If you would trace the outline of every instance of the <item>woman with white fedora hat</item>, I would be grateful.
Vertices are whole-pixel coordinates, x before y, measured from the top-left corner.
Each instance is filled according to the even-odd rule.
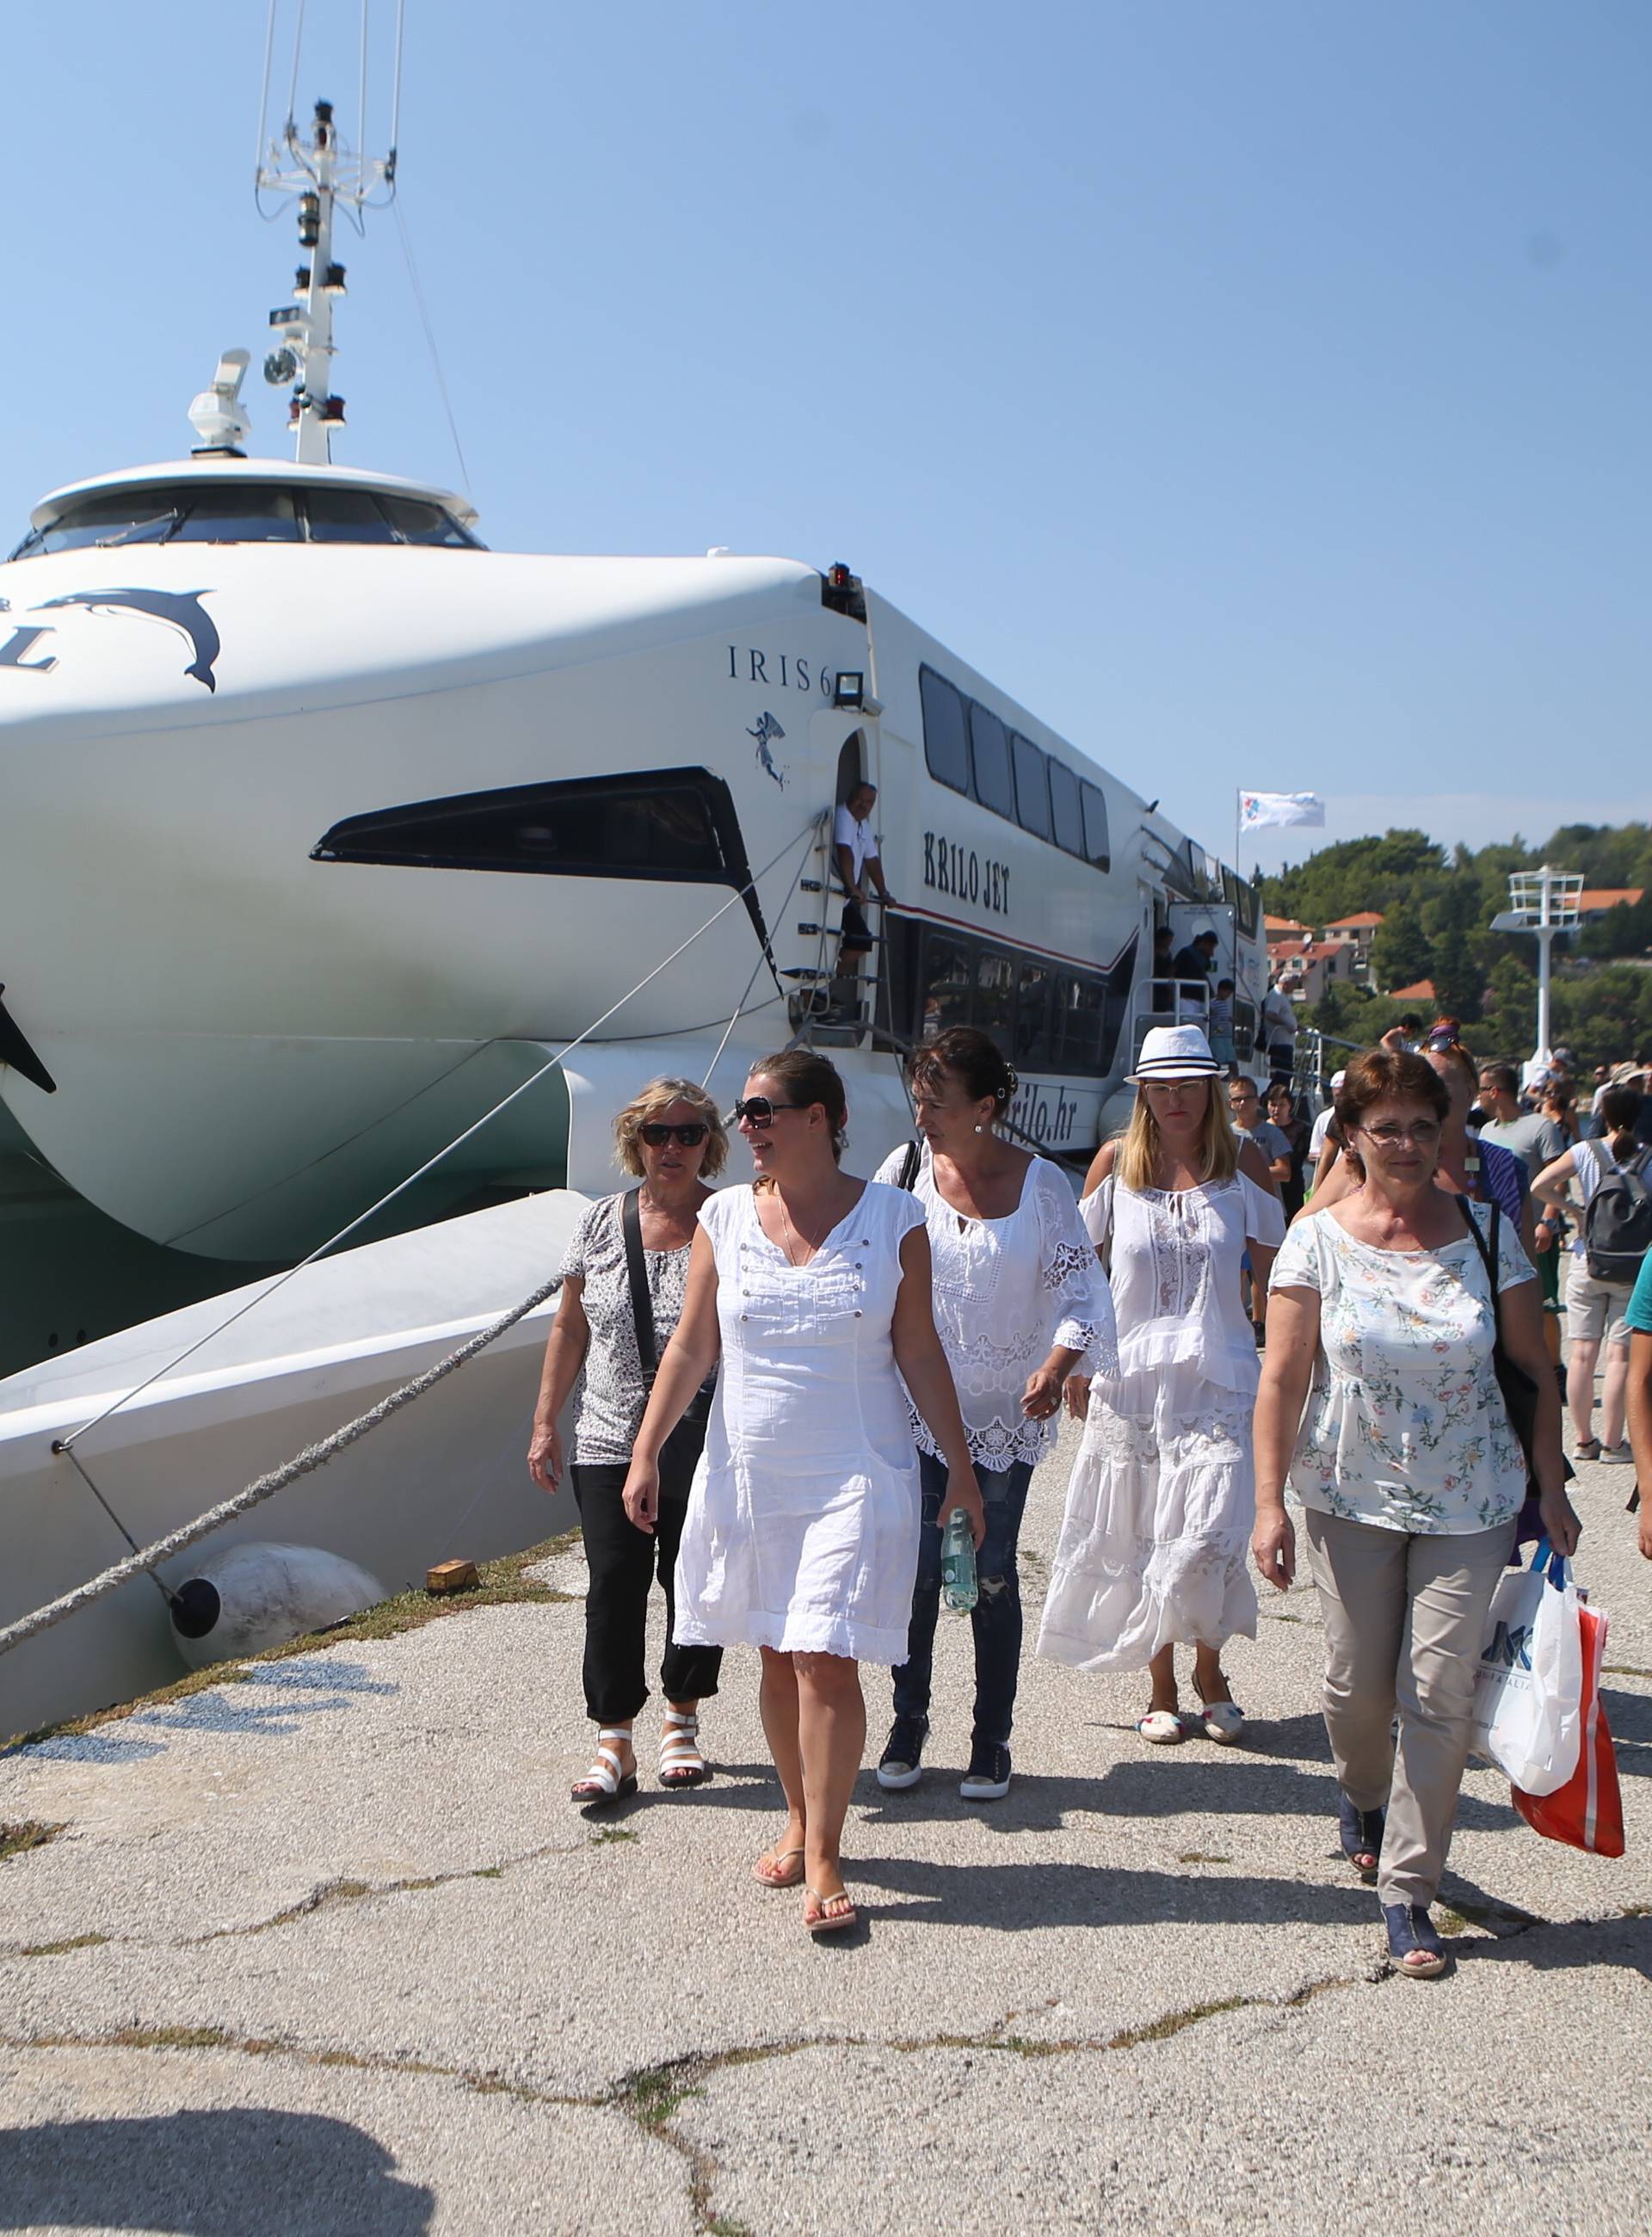
[[[1237,1139],[1215,1083],[1223,1073],[1200,1027],[1185,1024],[1147,1031],[1133,1084],[1136,1106],[1124,1136],[1104,1145],[1091,1165],[1080,1211],[1109,1275],[1118,1329],[1119,1372],[1068,1384],[1069,1403],[1086,1418],[1038,1641],[1039,1653],[1089,1672],[1149,1671],[1152,1697],[1137,1730],[1158,1745],[1182,1740],[1190,1728],[1225,1743],[1237,1739],[1245,1725],[1220,1666],[1223,1643],[1236,1633],[1254,1638],[1258,1602],[1246,1568],[1255,1501],[1251,1422],[1259,1376],[1255,1340],[1241,1300],[1240,1265],[1248,1248],[1255,1281],[1265,1289],[1274,1251],[1285,1238],[1283,1214],[1259,1151]],[[1173,1657],[1177,1644],[1193,1645],[1199,1713],[1182,1717]]]

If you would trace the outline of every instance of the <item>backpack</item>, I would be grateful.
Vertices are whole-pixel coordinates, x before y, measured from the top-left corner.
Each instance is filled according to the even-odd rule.
[[[1652,1149],[1646,1149],[1627,1163],[1604,1169],[1587,1204],[1583,1221],[1585,1262],[1589,1276],[1620,1285],[1633,1284],[1652,1240],[1652,1191],[1647,1186],[1646,1170]]]

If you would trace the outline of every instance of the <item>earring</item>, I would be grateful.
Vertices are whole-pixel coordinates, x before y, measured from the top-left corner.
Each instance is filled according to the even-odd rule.
[[[976,1123],[974,1127],[974,1132],[978,1135],[982,1133],[985,1130],[980,1123]]]

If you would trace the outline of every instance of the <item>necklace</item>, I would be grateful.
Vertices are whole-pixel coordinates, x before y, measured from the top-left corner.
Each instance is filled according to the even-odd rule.
[[[793,1242],[811,1254],[819,1250],[820,1241],[810,1241],[792,1220],[783,1196],[776,1186],[775,1195],[790,1240],[782,1244],[788,1262],[794,1269],[800,1269],[808,1263],[808,1259],[795,1257],[792,1246]]]

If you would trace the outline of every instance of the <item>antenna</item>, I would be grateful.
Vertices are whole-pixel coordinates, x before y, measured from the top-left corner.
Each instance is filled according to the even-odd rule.
[[[298,463],[328,465],[332,431],[345,423],[344,399],[332,389],[334,300],[346,292],[345,267],[333,258],[334,214],[339,202],[359,212],[380,187],[394,198],[396,149],[381,160],[346,150],[338,138],[331,102],[317,101],[311,137],[305,141],[292,117],[258,168],[255,187],[297,197],[299,244],[305,258],[295,273],[293,299],[268,313],[274,346],[263,363],[264,378],[274,387],[293,384],[288,412]]]

